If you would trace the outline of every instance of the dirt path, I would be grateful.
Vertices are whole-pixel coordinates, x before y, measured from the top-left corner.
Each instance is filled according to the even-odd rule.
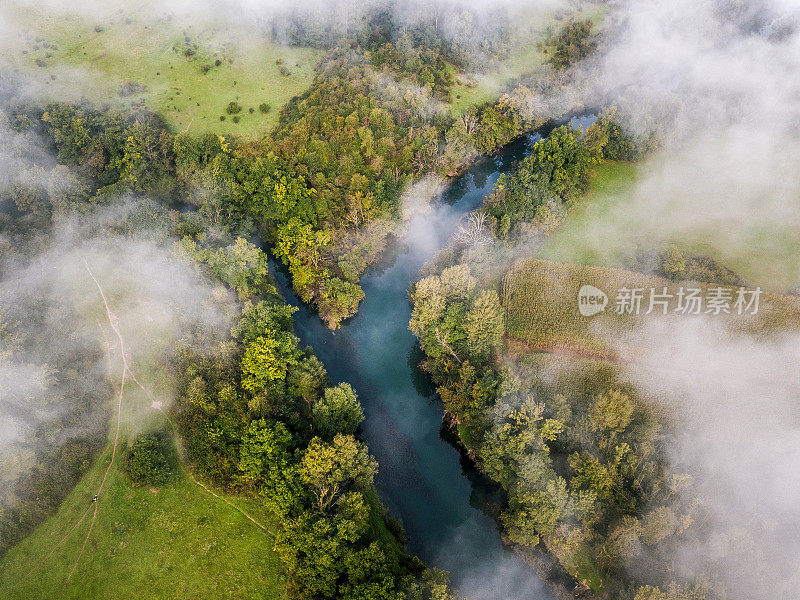
[[[160,412],[170,424],[181,461],[181,465],[190,480],[214,498],[222,501],[245,517],[263,531],[274,537],[275,533],[228,499],[217,493],[194,477],[186,460],[184,449],[176,425],[171,417],[163,408],[160,401],[156,400],[153,395],[137,378],[129,365],[124,337],[119,329],[117,318],[111,310],[107,298],[101,285],[84,258],[84,267],[97,288],[102,300],[108,322],[119,342],[122,361],[121,377],[117,397],[116,423],[111,458],[99,486],[95,491],[95,498],[82,515],[62,538],[55,544],[47,555],[39,560],[18,583],[18,585],[28,580],[63,544],[80,526],[91,511],[92,515],[89,527],[85,535],[79,552],[59,593],[59,599],[63,596],[80,563],[97,519],[101,500],[100,496],[104,489],[109,473],[116,460],[121,426],[121,415],[126,383],[128,379],[138,386],[151,401],[151,408]],[[111,347],[105,331],[98,321],[99,326],[105,340],[108,357],[109,377],[113,375],[111,356]]]

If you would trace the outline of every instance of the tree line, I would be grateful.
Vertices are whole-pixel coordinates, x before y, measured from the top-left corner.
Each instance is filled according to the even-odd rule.
[[[409,326],[425,355],[420,367],[431,376],[459,441],[481,471],[504,488],[509,497],[499,518],[506,541],[527,549],[546,548],[582,586],[611,597],[632,600],[692,600],[725,597],[713,573],[691,580],[670,569],[670,558],[676,546],[691,545],[693,536],[703,536],[704,505],[689,476],[669,464],[663,450],[671,417],[622,378],[613,364],[531,353],[507,338],[501,283],[495,271],[484,269],[474,255],[488,252],[481,244],[491,244],[496,255],[513,254],[513,229],[533,225],[547,229],[556,214],[561,219],[586,191],[592,165],[603,160],[631,160],[651,150],[653,140],[636,140],[625,134],[614,109],[609,109],[585,133],[568,125],[555,128],[505,177],[501,177],[472,222],[477,234],[467,227],[456,243],[425,267],[411,291],[412,314]],[[678,280],[693,278],[717,281],[740,281],[736,275],[709,258],[694,256],[673,245],[638,257],[640,268]]]

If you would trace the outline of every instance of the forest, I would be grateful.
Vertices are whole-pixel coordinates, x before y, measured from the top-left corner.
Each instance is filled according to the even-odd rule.
[[[707,502],[689,474],[675,467],[665,453],[677,416],[624,379],[625,363],[640,350],[632,347],[621,357],[619,339],[642,319],[610,310],[589,323],[572,305],[581,285],[591,284],[609,289],[668,289],[689,282],[701,289],[727,285],[733,298],[746,281],[713,259],[676,245],[643,247],[618,268],[565,264],[517,257],[512,248],[533,228],[545,237],[568,218],[573,207],[585,199],[598,163],[638,160],[654,151],[653,139],[631,139],[616,122],[616,108],[610,108],[585,132],[566,124],[551,131],[507,177],[502,174],[480,208],[463,224],[455,242],[424,268],[411,293],[413,309],[409,326],[425,354],[419,367],[432,376],[446,411],[445,418],[470,460],[508,493],[508,501],[498,519],[508,542],[533,551],[544,546],[587,590],[633,600],[718,598],[724,585],[715,575],[724,562],[715,562],[692,580],[666,566],[675,547],[706,536]],[[761,313],[728,325],[763,336],[793,330],[800,305],[792,295],[768,295]],[[495,255],[495,263],[487,266],[486,253]]]
[[[9,598],[214,597],[319,600],[489,600],[500,597],[545,600],[760,600],[791,596],[797,585],[796,413],[799,294],[796,113],[797,16],[778,1],[752,7],[740,2],[456,2],[215,3],[94,7],[12,0],[0,9],[0,416],[0,596]],[[590,316],[579,309],[587,293],[597,310]]]

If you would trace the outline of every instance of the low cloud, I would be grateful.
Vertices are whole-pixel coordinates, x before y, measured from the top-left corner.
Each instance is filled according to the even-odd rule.
[[[234,301],[225,290],[209,283],[194,266],[177,258],[169,238],[145,228],[130,236],[130,225],[139,222],[146,211],[140,203],[131,203],[58,222],[44,247],[29,258],[5,261],[0,287],[0,414],[5,424],[0,435],[0,460],[7,460],[9,451],[34,452],[43,439],[37,429],[77,411],[80,417],[59,433],[58,441],[106,426],[104,404],[111,396],[121,372],[120,344],[111,327],[94,276],[104,291],[116,323],[124,338],[127,359],[137,376],[166,407],[173,400],[176,382],[169,361],[181,344],[208,353],[228,334]],[[146,413],[150,401],[130,387],[131,404],[125,414],[133,420]]]
[[[659,399],[670,420],[666,451],[673,470],[692,475],[691,496],[681,499],[688,503],[699,497],[701,520],[690,530],[690,534],[669,548],[672,566],[679,575],[692,578],[707,574],[719,579],[727,597],[736,600],[762,600],[792,597],[800,581],[797,559],[800,552],[800,422],[796,399],[800,398],[800,375],[795,367],[800,356],[800,335],[788,334],[765,340],[734,334],[712,318],[702,320],[680,318],[650,321],[628,338],[618,351],[635,346],[641,354],[623,370],[628,378],[650,397]]]

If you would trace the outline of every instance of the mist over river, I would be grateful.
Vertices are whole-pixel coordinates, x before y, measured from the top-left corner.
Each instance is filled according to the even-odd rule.
[[[400,519],[408,537],[407,548],[431,565],[450,571],[453,584],[473,600],[527,599],[550,600],[553,596],[549,589],[519,557],[502,545],[496,522],[482,510],[497,490],[462,462],[458,449],[441,438],[442,406],[426,377],[416,368],[422,356],[408,327],[411,311],[408,296],[409,285],[419,278],[419,269],[442,248],[448,245],[462,215],[478,207],[499,176],[525,155],[541,136],[534,133],[506,147],[496,157],[476,164],[450,184],[428,214],[415,216],[409,224],[407,236],[390,247],[380,263],[366,272],[360,283],[366,295],[357,314],[334,333],[326,328],[314,311],[295,298],[282,265],[273,265],[280,290],[289,303],[300,308],[294,317],[295,331],[303,343],[312,347],[335,383],[348,382],[355,388],[366,415],[362,435],[380,466],[375,482],[380,496],[392,515]],[[572,124],[586,127],[593,121],[592,117],[573,118]]]

